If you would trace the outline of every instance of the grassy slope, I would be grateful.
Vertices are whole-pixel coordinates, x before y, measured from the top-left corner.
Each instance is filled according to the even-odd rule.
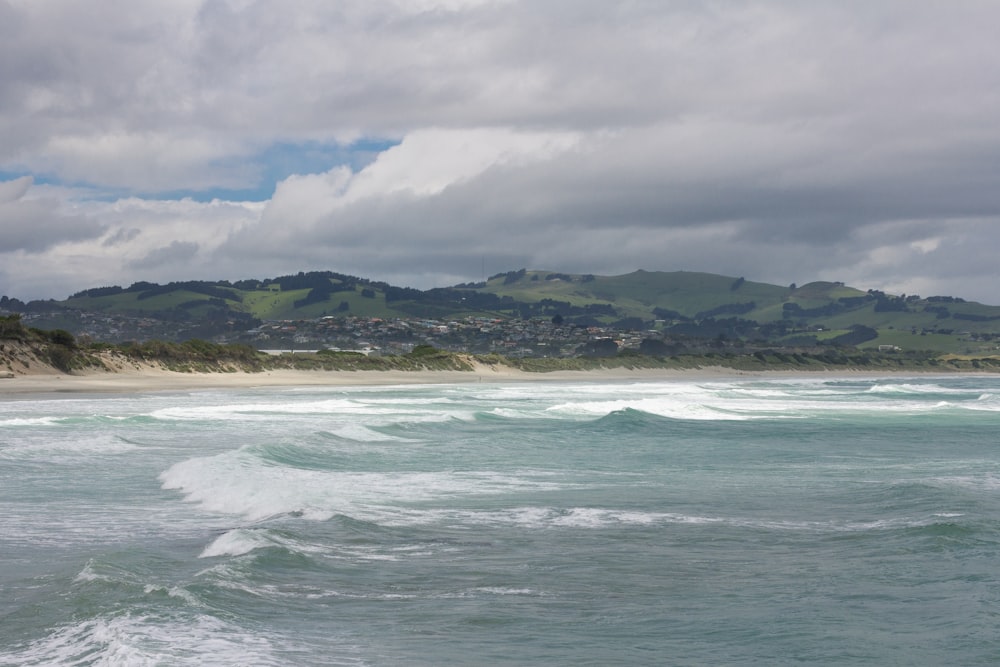
[[[282,291],[275,286],[273,288],[248,291],[232,289],[240,298],[226,301],[229,308],[264,320],[309,319],[332,315],[392,318],[396,317],[435,316],[446,318],[459,317],[469,314],[482,314],[477,311],[442,310],[426,306],[418,306],[406,301],[386,303],[383,291],[375,290],[375,297],[363,296],[360,288],[353,291],[333,292],[328,300],[296,307],[295,302],[307,298],[308,289]],[[102,297],[77,297],[63,301],[62,305],[76,309],[97,312],[117,313],[140,316],[175,310],[183,305],[185,310],[195,316],[216,307],[207,295],[184,290],[139,300],[139,292],[128,292]],[[346,311],[339,311],[339,305],[345,301],[350,305]],[[204,306],[191,306],[192,302],[204,301]]]
[[[780,314],[780,299],[790,291],[786,288],[756,282],[744,281],[737,290],[732,288],[737,278],[697,272],[655,272],[639,271],[619,276],[595,276],[593,280],[586,282],[578,275],[571,281],[545,279],[549,272],[529,271],[518,281],[506,285],[503,277],[494,278],[488,282],[484,290],[502,296],[508,296],[521,301],[538,301],[546,298],[568,302],[574,305],[585,305],[591,303],[613,303],[621,316],[636,316],[645,319],[653,319],[653,309],[658,307],[676,311],[688,317],[724,304],[755,302],[759,307],[778,305]]]

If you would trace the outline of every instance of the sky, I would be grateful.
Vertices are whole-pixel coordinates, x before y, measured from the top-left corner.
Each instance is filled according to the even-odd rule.
[[[301,271],[328,270],[421,289],[470,281],[518,268],[613,275],[637,271],[704,271],[782,285],[827,280],[898,294],[949,295],[1000,305],[1000,39],[1000,3],[992,0],[288,0],[0,0],[0,293],[23,299],[62,299],[81,289],[146,281],[262,279]]]

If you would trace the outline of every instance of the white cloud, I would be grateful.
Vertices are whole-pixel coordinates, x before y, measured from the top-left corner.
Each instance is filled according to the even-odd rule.
[[[508,129],[481,128],[469,130],[453,130],[435,129],[421,130],[406,136],[400,144],[387,150],[372,164],[364,169],[351,183],[344,196],[345,204],[372,197],[405,192],[420,196],[437,195],[449,186],[469,181],[492,167],[515,166],[548,160],[575,147],[580,137],[573,133],[516,132]]]
[[[240,229],[233,243],[248,252],[261,256],[275,250],[274,239],[283,239],[285,252],[297,252],[305,242],[313,253],[325,246],[331,251],[362,239],[383,247],[393,243],[392,234],[398,239],[414,237],[411,231],[394,230],[395,225],[376,215],[367,218],[371,206],[402,215],[396,223],[406,219],[397,206],[421,206],[420,202],[439,197],[448,188],[458,187],[480,177],[491,169],[512,169],[534,163],[545,163],[577,146],[578,137],[571,133],[516,132],[492,128],[465,130],[428,129],[416,132],[384,152],[372,163],[356,174],[343,167],[321,174],[292,177],[278,184],[275,194],[265,210],[259,225]],[[436,223],[453,233],[454,221],[442,219]],[[422,225],[416,234],[436,235],[434,230]],[[266,234],[273,242],[262,246],[257,239]],[[364,212],[360,218],[354,211],[341,215],[347,209]]]

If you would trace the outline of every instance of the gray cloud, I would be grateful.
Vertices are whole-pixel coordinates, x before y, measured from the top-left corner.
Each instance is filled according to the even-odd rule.
[[[67,215],[61,212],[59,202],[52,199],[34,199],[24,197],[33,183],[29,176],[0,183],[0,253],[10,253],[18,251],[34,254],[39,253],[63,243],[98,237],[103,231],[103,225],[97,221],[78,215]]]
[[[130,262],[128,266],[133,269],[150,270],[166,265],[179,264],[184,267],[199,249],[198,243],[175,241],[168,246],[154,249],[138,260]]]
[[[141,233],[140,229],[134,227],[130,228],[119,228],[102,241],[102,245],[106,247],[113,247],[128,243],[136,239]]]
[[[309,141],[329,144],[364,137],[402,141],[359,173],[303,174],[280,183],[274,199],[260,212],[187,205],[182,215],[128,205],[90,203],[78,192],[59,203],[24,193],[0,205],[2,250],[23,249],[65,266],[66,254],[40,254],[65,242],[79,242],[75,254],[114,269],[121,278],[244,277],[323,267],[422,287],[469,279],[522,266],[568,271],[617,272],[641,268],[715,271],[784,283],[824,278],[870,287],[941,293],[998,301],[987,285],[997,277],[988,249],[998,247],[1000,140],[1000,67],[995,42],[1000,6],[984,0],[948,4],[919,0],[714,3],[709,1],[609,3],[595,0],[379,1],[252,3],[206,0],[80,6],[74,2],[28,3],[0,0],[0,173],[46,173],[52,180],[134,192],[250,187],[267,169],[252,158],[273,145]],[[101,247],[84,242],[112,228]],[[107,264],[112,248],[122,257]]]

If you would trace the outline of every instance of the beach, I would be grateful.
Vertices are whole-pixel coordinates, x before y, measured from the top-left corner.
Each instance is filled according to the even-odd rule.
[[[697,381],[777,377],[814,377],[828,372],[776,370],[751,371],[715,366],[687,369],[641,369],[615,368],[542,372],[530,372],[506,366],[476,363],[471,371],[417,370],[361,371],[294,370],[282,369],[257,372],[181,372],[166,370],[151,364],[137,365],[112,371],[95,371],[67,374],[48,368],[34,368],[26,374],[0,378],[0,397],[19,394],[101,392],[118,393],[210,389],[243,389],[263,387],[289,387],[402,385],[531,382]],[[885,371],[838,370],[827,373],[835,376],[874,377],[893,375]]]

